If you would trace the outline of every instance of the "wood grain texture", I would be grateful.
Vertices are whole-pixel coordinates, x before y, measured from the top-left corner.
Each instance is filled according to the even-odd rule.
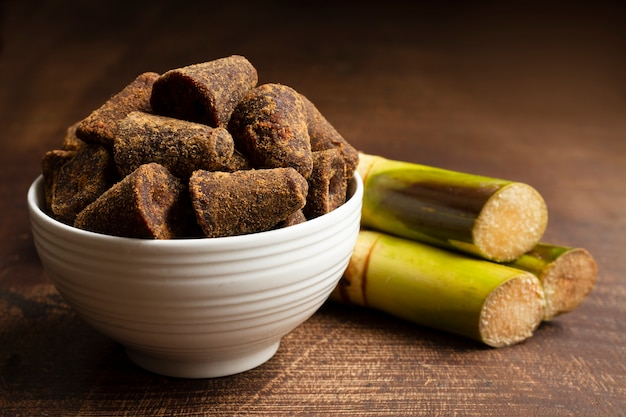
[[[561,5],[448,3],[444,6],[399,2],[372,3],[279,2],[267,7],[263,2],[211,4],[207,1],[178,6],[164,2],[108,2],[102,7],[86,2],[11,1],[0,4],[0,308],[0,415],[98,416],[299,415],[393,416],[414,415],[443,416],[623,416],[626,409],[626,270],[621,259],[626,242],[626,57],[626,11],[616,4],[575,2]],[[180,380],[154,375],[135,367],[120,346],[85,325],[64,303],[41,268],[32,242],[25,202],[26,189],[39,173],[42,153],[59,145],[68,126],[84,117],[138,75],[235,54],[245,55],[258,69],[261,82],[282,82],[305,94],[355,147],[372,154],[525,182],[537,188],[547,201],[550,217],[545,239],[553,243],[586,247],[596,258],[600,272],[596,288],[578,309],[541,326],[529,341],[509,348],[490,349],[473,342],[403,322],[380,313],[330,303],[284,339],[276,356],[260,367],[236,376],[204,380]]]

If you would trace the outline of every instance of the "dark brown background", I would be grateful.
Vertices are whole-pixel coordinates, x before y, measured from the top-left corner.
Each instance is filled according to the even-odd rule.
[[[613,3],[507,3],[415,2],[277,2],[213,2],[110,1],[101,7],[76,1],[6,1],[1,4],[0,107],[0,409],[1,415],[142,415],[165,416],[217,415],[399,415],[624,416],[626,407],[626,286],[623,253],[626,243],[626,11]],[[588,248],[599,262],[599,281],[594,291],[579,309],[545,324],[526,343],[498,350],[372,312],[329,304],[284,339],[276,356],[259,368],[236,376],[205,380],[177,380],[147,373],[129,362],[120,346],[87,327],[61,300],[40,266],[30,234],[25,198],[28,185],[39,173],[42,153],[59,145],[67,126],[84,117],[142,72],[164,70],[234,54],[244,54],[257,68],[262,82],[282,82],[308,96],[344,136],[361,150],[394,158],[525,182],[537,187],[548,203],[550,219],[545,241]]]

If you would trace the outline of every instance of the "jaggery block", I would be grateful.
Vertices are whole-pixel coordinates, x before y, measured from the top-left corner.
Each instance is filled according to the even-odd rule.
[[[147,72],[140,75],[122,90],[106,101],[102,106],[95,110],[87,117],[79,122],[76,130],[76,134],[78,138],[86,142],[102,144],[110,148],[113,144],[117,127],[117,123],[132,111],[136,111],[151,112],[150,99],[152,86],[159,76],[159,74],[152,72]]]
[[[288,218],[281,222],[277,224],[276,229],[283,228],[291,226],[302,223],[307,221],[306,217],[303,212],[302,210],[297,210],[297,211],[290,215]]]
[[[252,169],[251,165],[247,158],[240,152],[235,149],[231,158],[225,163],[222,166],[215,169],[214,170],[218,171],[233,172],[240,170],[245,170]]]
[[[305,179],[292,168],[276,168],[272,169],[237,171],[232,173],[222,172],[212,172],[200,170],[193,173],[189,182],[189,192],[198,223],[207,237],[219,237],[239,235],[270,230],[305,205],[308,185]]]
[[[304,105],[299,93],[287,86],[279,84],[264,84],[252,90],[236,107],[231,118],[229,129],[235,140],[235,147],[247,156],[253,166],[259,168],[294,167],[303,177],[308,178],[313,166],[309,136],[304,111]]]
[[[231,161],[234,150],[234,142],[229,132],[223,128],[213,128],[202,124],[141,112],[132,112],[119,123],[113,150],[114,159],[120,174],[124,176],[135,170],[141,165],[152,162],[156,162],[164,166],[174,175],[182,179],[188,178],[192,172],[199,169],[212,170],[220,169]]]
[[[185,185],[164,167],[156,163],[150,163],[142,165],[113,186],[78,214],[74,223],[75,227],[99,233],[124,237],[151,239],[170,239],[180,237],[185,234],[190,226],[184,222],[190,222],[186,205],[189,201]]]
[[[308,98],[303,95],[301,95],[304,106],[308,130],[312,152],[330,149],[339,149],[342,154],[346,164],[346,177],[349,181],[357,167],[359,158],[358,151],[343,138],[343,137]]]
[[[308,180],[309,187],[308,188],[307,202],[303,210],[305,216],[310,219],[323,215],[332,211],[343,204],[346,199],[348,180],[346,176],[346,162],[340,149],[336,148],[313,152],[313,170],[311,175]]]
[[[95,200],[111,186],[117,179],[112,156],[107,148],[99,144],[86,144],[77,150],[72,158],[63,163],[53,162],[52,158],[56,158],[59,156],[50,156],[44,163],[49,165],[43,169],[51,172],[56,170],[56,174],[49,176],[51,183],[49,184],[50,212],[53,217],[66,224],[72,224],[77,214],[85,207]]]
[[[258,75],[256,70],[244,56],[233,55],[228,57],[171,70],[163,74],[155,83],[153,87],[150,102],[155,113],[175,118],[206,124],[213,127],[227,127],[232,112],[237,104],[258,82]]]
[[[53,188],[58,174],[62,166],[74,157],[76,154],[76,150],[67,150],[62,149],[58,150],[51,150],[46,152],[43,157],[41,163],[42,174],[44,182],[44,208],[47,213],[52,214],[51,208]]]
[[[76,136],[77,127],[79,123],[77,122],[67,128],[63,141],[61,148],[63,150],[72,150],[76,151],[82,146],[86,143],[84,142]]]

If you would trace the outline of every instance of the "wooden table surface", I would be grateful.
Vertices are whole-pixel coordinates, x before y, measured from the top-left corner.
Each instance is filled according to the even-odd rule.
[[[577,2],[539,6],[444,2],[439,6],[400,2],[301,2],[255,3],[167,2],[58,2],[42,0],[30,2],[4,1],[0,7],[0,139],[0,414],[10,416],[189,416],[204,415],[497,416],[626,416],[626,269],[623,262],[626,229],[626,12],[612,3]],[[329,303],[284,339],[276,355],[260,367],[238,375],[214,379],[187,380],[163,377],[139,369],[126,358],[123,348],[83,323],[63,301],[42,269],[33,244],[26,207],[26,189],[39,173],[42,153],[59,146],[66,128],[87,115],[143,71],[161,71],[237,53],[246,56],[257,68],[261,82],[279,82],[293,87],[310,98],[345,137],[360,150],[393,158],[530,183],[544,195],[551,216],[544,241],[587,248],[596,258],[600,273],[594,290],[578,309],[541,325],[532,338],[516,346],[496,349],[374,312]]]

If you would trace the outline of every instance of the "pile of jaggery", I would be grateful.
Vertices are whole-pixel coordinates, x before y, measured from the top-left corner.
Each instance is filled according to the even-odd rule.
[[[159,74],[152,72],[143,73],[84,119],[69,127],[60,149],[48,151],[42,161],[46,210],[53,218],[75,227],[103,234],[146,239],[163,239],[232,236],[260,232],[297,224],[330,212],[345,202],[348,184],[358,164],[358,153],[336,130],[307,98],[292,88],[281,84],[258,84],[258,72],[244,56],[233,56],[175,69]]]

